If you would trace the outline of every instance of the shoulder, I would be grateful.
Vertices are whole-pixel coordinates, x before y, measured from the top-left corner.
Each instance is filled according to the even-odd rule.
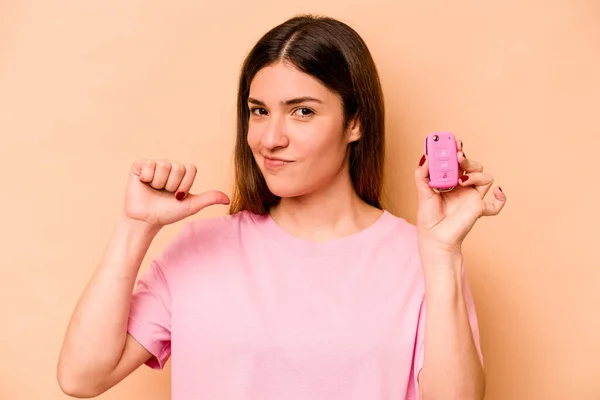
[[[411,280],[415,280],[421,282],[423,278],[419,251],[417,230],[416,226],[405,219],[386,212],[386,217],[388,221],[388,226],[386,234],[382,236],[376,244],[384,256],[398,268],[402,271],[404,279]]]
[[[233,239],[239,237],[242,231],[254,228],[260,228],[260,223],[265,218],[247,211],[241,211],[236,213],[212,218],[195,220],[190,222],[183,228],[182,232],[187,231],[186,235],[188,235],[192,241],[197,241],[201,240],[205,243],[214,243],[218,241]]]
[[[244,211],[235,214],[201,219],[192,220],[184,223],[181,229],[166,246],[157,259],[161,264],[184,264],[188,262],[199,253],[207,249],[215,249],[225,242],[229,242],[239,236],[241,230],[251,226],[256,223],[257,216]]]
[[[402,251],[417,251],[418,247],[418,239],[416,226],[405,219],[401,217],[397,216],[386,210],[384,210],[384,216],[388,222],[387,227],[388,231],[384,238],[387,241],[399,247]]]

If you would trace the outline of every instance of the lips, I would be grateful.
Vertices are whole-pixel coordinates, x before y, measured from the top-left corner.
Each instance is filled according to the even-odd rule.
[[[270,169],[276,169],[281,168],[290,163],[294,161],[275,157],[270,157],[264,156],[264,164],[265,168]]]
[[[265,160],[273,161],[274,162],[278,161],[279,162],[284,162],[288,163],[293,161],[285,159],[274,157],[272,157],[264,156]]]

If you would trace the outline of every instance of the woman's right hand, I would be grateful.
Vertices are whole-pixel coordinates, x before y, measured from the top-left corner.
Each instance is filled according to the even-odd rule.
[[[135,162],[131,168],[126,190],[124,212],[126,218],[134,221],[138,221],[146,225],[153,230],[159,229],[166,225],[174,223],[195,214],[204,208],[216,204],[229,204],[230,200],[225,193],[218,191],[208,191],[197,195],[189,193],[197,173],[196,166],[189,164],[184,166],[183,164],[166,160],[146,160]]]

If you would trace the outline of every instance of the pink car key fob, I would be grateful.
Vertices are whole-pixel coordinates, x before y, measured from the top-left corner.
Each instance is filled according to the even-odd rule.
[[[428,158],[429,180],[429,186],[438,193],[450,191],[458,185],[458,175],[459,171],[456,142],[454,134],[446,132],[434,133],[428,135],[425,140],[425,153]]]

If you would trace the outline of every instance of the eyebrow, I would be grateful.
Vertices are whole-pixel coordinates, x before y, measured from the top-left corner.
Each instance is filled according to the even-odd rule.
[[[285,106],[301,104],[302,103],[313,102],[321,104],[323,103],[322,101],[316,98],[308,96],[305,96],[301,97],[295,98],[280,102],[281,105],[287,105]],[[249,103],[261,106],[265,106],[265,103],[259,100],[249,97],[248,100]]]

